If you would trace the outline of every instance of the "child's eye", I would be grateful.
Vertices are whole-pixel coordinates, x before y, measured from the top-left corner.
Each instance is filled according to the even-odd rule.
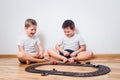
[[[31,31],[36,31],[36,29],[31,29]]]

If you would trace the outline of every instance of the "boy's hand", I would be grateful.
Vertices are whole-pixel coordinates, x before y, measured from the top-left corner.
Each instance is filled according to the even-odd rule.
[[[71,57],[75,57],[77,54],[78,53],[74,52],[70,54]]]
[[[41,51],[39,54],[39,58],[43,58],[43,53]]]
[[[69,56],[71,54],[69,52],[65,51],[63,52],[64,56]]]

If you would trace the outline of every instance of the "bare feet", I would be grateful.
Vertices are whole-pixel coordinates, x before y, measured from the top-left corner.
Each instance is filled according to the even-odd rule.
[[[49,60],[44,59],[40,59],[38,62],[38,63],[47,62]]]
[[[46,61],[50,61],[50,57],[48,56],[44,56],[44,58]]]
[[[66,57],[64,60],[63,58],[63,63],[67,63],[68,61],[68,59]]]
[[[70,57],[68,61],[71,63],[73,63],[78,59],[76,57],[71,57],[71,59]]]
[[[30,63],[30,61],[28,60],[26,60],[26,64],[29,65]]]

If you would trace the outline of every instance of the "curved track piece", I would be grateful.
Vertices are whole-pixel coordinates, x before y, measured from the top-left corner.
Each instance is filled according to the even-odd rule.
[[[41,73],[39,74],[46,73],[52,75],[57,75],[68,76],[81,77],[85,77],[96,76],[103,75],[110,72],[111,71],[109,67],[102,65],[98,65],[100,66],[96,67],[92,64],[67,64],[59,63],[56,65],[65,66],[78,66],[91,67],[97,68],[98,70],[91,72],[80,73],[78,72],[67,72],[63,71],[51,70],[40,70],[36,69],[37,67],[47,65],[52,65],[48,63],[43,63],[45,64],[37,64],[29,66],[25,69],[27,72],[36,73]]]

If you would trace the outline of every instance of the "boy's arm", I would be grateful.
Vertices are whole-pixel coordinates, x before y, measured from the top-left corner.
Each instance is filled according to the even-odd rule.
[[[23,46],[19,45],[18,46],[19,52],[23,53],[24,55],[28,55],[30,53],[25,51]]]
[[[56,44],[55,48],[59,51],[63,53],[64,51],[60,46],[59,44]]]
[[[62,53],[65,55],[63,56],[68,56],[69,54],[69,52],[65,51],[61,48],[59,44],[56,44],[56,49]]]
[[[37,44],[39,52],[39,55],[42,59],[43,55],[43,46],[42,48],[41,44]]]
[[[83,51],[86,51],[86,45],[81,45],[79,49],[76,51],[75,51],[77,54]]]
[[[19,52],[21,52],[25,54],[29,54],[30,53],[25,51],[23,46],[18,45]]]
[[[83,51],[86,51],[86,45],[80,45],[80,48],[72,53],[71,56],[75,56],[79,53]]]
[[[18,45],[19,52],[25,53],[23,46]]]

